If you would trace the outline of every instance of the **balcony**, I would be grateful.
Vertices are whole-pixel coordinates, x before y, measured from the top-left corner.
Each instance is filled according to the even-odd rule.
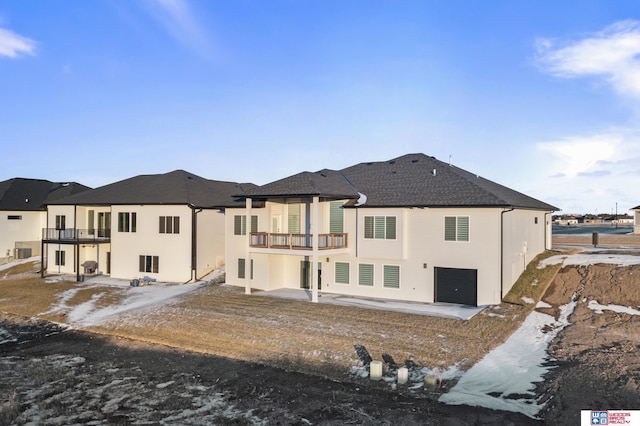
[[[110,242],[110,229],[80,229],[68,228],[64,229],[48,228],[43,229],[42,237],[43,241],[47,242],[56,241],[79,242]]]
[[[312,250],[312,234],[290,234],[278,233],[252,232],[250,235],[250,246],[256,248],[288,249],[289,250]],[[318,250],[324,250],[347,248],[347,233],[334,233],[332,234],[318,234]]]

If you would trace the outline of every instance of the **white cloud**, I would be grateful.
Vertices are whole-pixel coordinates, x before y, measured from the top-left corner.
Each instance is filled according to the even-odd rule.
[[[622,135],[618,134],[605,134],[585,137],[570,137],[557,141],[539,143],[538,148],[551,154],[552,166],[555,172],[569,178],[573,178],[581,174],[598,172],[602,172],[604,163],[610,165],[615,163],[619,158],[621,151],[620,147],[624,139]]]
[[[174,39],[198,54],[203,57],[210,58],[212,51],[212,47],[206,32],[195,15],[187,0],[148,0],[148,3],[151,7],[151,12],[155,19],[159,21]]]
[[[33,55],[35,52],[36,42],[28,38],[19,35],[7,29],[0,28],[0,56],[5,56],[11,58],[16,58],[23,54]]]
[[[549,39],[541,39],[537,41],[537,61],[546,71],[558,77],[571,78],[586,76],[602,76],[609,82],[618,93],[635,97],[640,97],[640,22],[632,20],[625,20],[613,24],[600,32],[588,36],[580,40],[562,43]]]
[[[540,174],[548,176],[537,182],[539,187],[544,188],[545,200],[560,207],[566,212],[588,213],[607,212],[618,203],[622,212],[640,203],[639,195],[634,189],[640,186],[640,133],[629,128],[616,131],[588,136],[573,136],[554,141],[540,143],[535,146],[546,158],[540,162]]]

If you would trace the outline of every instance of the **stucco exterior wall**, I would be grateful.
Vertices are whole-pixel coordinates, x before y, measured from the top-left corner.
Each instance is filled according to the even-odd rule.
[[[345,208],[344,213],[344,230],[348,235],[349,247],[345,252],[337,254],[320,250],[318,257],[322,270],[322,291],[357,296],[416,301],[430,303],[436,301],[435,268],[477,269],[477,305],[501,303],[502,293],[506,294],[529,261],[550,244],[550,218],[545,212],[517,210],[504,213],[502,208],[370,208]],[[254,262],[254,276],[250,283],[253,289],[300,288],[300,261],[304,259],[304,254],[278,251],[271,254],[249,253],[247,236],[233,236],[233,215],[246,213],[246,209],[228,209],[226,222],[227,284],[245,286],[249,277],[250,257]],[[364,216],[396,216],[396,239],[376,239],[364,238]],[[445,220],[446,216],[469,217],[469,241],[445,241]],[[400,288],[388,288],[384,286],[384,265],[396,265],[400,267]],[[359,285],[359,264],[372,264],[374,269],[373,286]],[[263,209],[252,209],[251,214],[259,216],[258,231],[269,232],[270,203]],[[349,263],[349,284],[335,282],[335,262]],[[320,232],[328,232],[328,203],[320,203]],[[246,258],[247,279],[238,279],[237,258]]]
[[[0,211],[0,258],[14,256],[15,242],[34,242],[41,241],[42,231],[46,223],[46,211]],[[36,252],[34,249],[33,255],[38,255],[40,249],[39,244]],[[9,216],[17,216],[21,219],[8,219]]]
[[[515,210],[504,213],[504,229],[503,296],[506,295],[531,260],[546,249],[548,243],[547,238],[549,225],[546,221],[550,220],[544,212],[527,210]]]
[[[45,248],[46,254],[45,264],[48,273],[75,273],[76,269],[75,250],[73,245],[57,244],[47,244]],[[65,216],[66,228],[74,228],[75,212],[74,206],[49,206],[47,212],[47,223],[42,227],[47,228],[56,228],[56,216]],[[65,252],[65,265],[56,265],[56,251]]]
[[[155,205],[135,206],[112,206],[112,229],[111,236],[112,256],[111,276],[116,278],[131,279],[146,276],[155,278],[159,281],[170,282],[185,282],[191,280],[191,209],[186,206]],[[180,216],[180,234],[160,234],[159,229],[159,216]],[[118,216],[120,212],[137,213],[137,227],[136,232],[118,232]],[[139,272],[139,255],[159,257],[159,264],[158,273],[148,272]]]
[[[225,213],[218,210],[203,210],[196,214],[197,228],[197,258],[196,275],[198,279],[202,277],[215,269],[224,265],[225,261]]]

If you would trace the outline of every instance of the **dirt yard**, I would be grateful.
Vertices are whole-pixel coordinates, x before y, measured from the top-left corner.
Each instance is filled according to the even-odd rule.
[[[549,348],[549,355],[554,358],[553,365],[557,366],[540,387],[539,392],[549,399],[543,414],[547,424],[556,425],[580,424],[579,409],[640,409],[640,316],[601,307],[610,305],[640,309],[640,265],[617,267],[612,265],[598,264],[596,265],[567,267],[561,270],[544,297],[544,301],[556,307],[575,297],[578,304],[569,319],[572,324],[558,333]],[[548,308],[547,313],[558,315],[557,308]]]
[[[209,306],[217,296],[214,287],[187,298],[196,308],[216,320],[211,323],[196,315],[193,325],[178,321],[185,300],[142,312],[119,315],[116,320],[93,328],[93,332],[61,329],[50,320],[65,321],[51,312],[43,316],[49,321],[27,320],[29,308],[44,313],[48,298],[38,299],[43,287],[34,287],[32,295],[25,281],[21,280],[28,302],[0,287],[0,337],[0,409],[0,425],[33,423],[60,424],[248,424],[394,424],[474,425],[579,424],[580,409],[639,408],[640,367],[637,355],[640,345],[640,316],[608,309],[612,305],[640,309],[640,266],[595,265],[562,267],[541,299],[552,307],[538,309],[557,317],[560,307],[576,298],[575,310],[568,320],[573,324],[561,331],[551,344],[549,363],[556,366],[538,387],[538,396],[547,402],[539,421],[520,414],[466,406],[450,406],[438,403],[437,398],[450,384],[431,390],[416,386],[404,387],[347,375],[349,364],[358,363],[352,344],[363,343],[374,353],[391,352],[399,362],[410,358],[422,366],[441,362],[443,368],[465,361],[467,366],[500,342],[487,345],[468,337],[483,331],[503,340],[501,328],[519,322],[533,306],[505,304],[469,322],[393,314],[383,315],[374,311],[305,305],[309,314],[297,322],[288,320],[297,313],[286,312],[291,301],[281,301],[275,318],[266,305],[248,319],[242,296],[231,292],[214,313]],[[355,325],[317,330],[313,317],[334,315],[334,323],[346,310],[355,316]],[[93,301],[116,303],[122,296],[115,293],[96,298],[95,294],[71,292],[68,301],[79,305]],[[380,335],[392,336],[398,330],[398,342],[411,341],[398,352],[389,351]],[[189,341],[189,329],[215,336],[195,348]],[[332,351],[308,350],[312,338],[319,339]],[[420,337],[411,331],[416,326],[406,321],[420,322]],[[272,348],[276,344],[283,348],[284,356]],[[626,254],[640,255],[640,250],[625,250]],[[433,351],[418,339],[430,340]],[[240,348],[238,353],[227,353],[233,346]],[[242,327],[242,321],[250,321],[251,327]],[[442,328],[442,335],[429,327]],[[230,333],[232,327],[245,333]],[[298,337],[286,343],[289,335]],[[300,338],[305,332],[313,337]],[[459,344],[470,340],[469,347]]]

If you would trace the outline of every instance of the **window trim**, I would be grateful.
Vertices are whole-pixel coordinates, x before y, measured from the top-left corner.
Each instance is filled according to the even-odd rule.
[[[118,232],[128,232],[135,233],[137,229],[137,212],[118,212]]]
[[[139,255],[139,272],[144,273],[159,273],[159,256],[155,255]]]
[[[375,265],[371,263],[359,263],[358,266],[358,286],[369,287],[374,287],[375,285]],[[361,268],[364,266],[370,266],[371,268],[371,284],[365,283],[364,285],[362,282],[362,278],[363,274]]]
[[[450,215],[448,216],[444,216],[444,242],[470,242],[470,215]],[[450,235],[448,235],[448,227],[449,229],[449,233],[453,230],[453,237]],[[466,238],[464,239],[460,237],[462,231],[462,236],[466,235]],[[461,219],[466,220],[466,225],[465,223],[461,223]],[[453,218],[453,224],[446,222],[451,222]]]
[[[350,285],[350,262],[335,261],[334,266],[334,282],[337,284],[346,285]],[[346,271],[340,271],[340,277],[342,277],[345,273],[346,275],[346,282],[342,281],[339,280],[339,265],[345,267],[346,267]]]
[[[159,234],[180,234],[180,216],[159,216]]]
[[[397,215],[366,215],[364,218],[363,238],[367,240],[397,240]]]
[[[400,265],[385,264],[384,266],[383,264],[383,288],[390,289],[398,290],[400,289],[401,281],[401,270]],[[390,268],[397,268],[397,286],[393,285],[394,286],[387,285],[387,269]]]

